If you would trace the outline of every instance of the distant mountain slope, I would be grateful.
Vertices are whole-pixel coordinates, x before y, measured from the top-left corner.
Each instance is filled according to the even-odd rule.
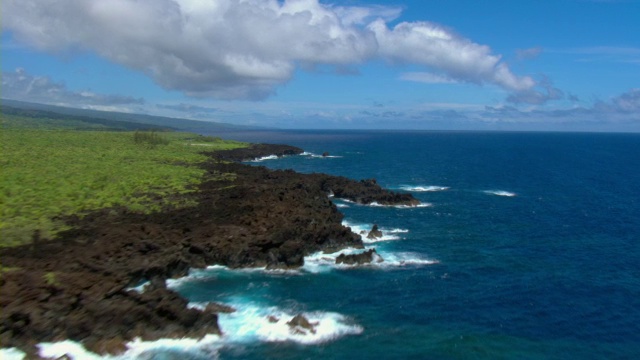
[[[46,129],[53,128],[57,129],[92,130],[127,131],[140,130],[165,131],[173,131],[178,129],[150,124],[144,124],[125,121],[101,119],[87,116],[71,115],[67,115],[49,111],[33,109],[26,109],[9,106],[4,103],[0,110],[2,117],[2,126],[8,128],[23,128]]]
[[[131,113],[113,112],[83,109],[25,102],[7,99],[1,99],[1,113],[30,117],[46,117],[52,119],[60,118],[98,124],[119,129],[167,129],[201,133],[222,132],[252,130],[257,130],[261,128],[205,121],[201,121]],[[149,126],[139,126],[143,124]]]

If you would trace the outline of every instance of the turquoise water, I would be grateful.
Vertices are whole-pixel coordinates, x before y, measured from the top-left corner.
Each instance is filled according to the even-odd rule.
[[[237,307],[236,314],[220,316],[225,337],[206,351],[166,351],[147,356],[157,358],[294,359],[631,359],[640,357],[640,135],[605,134],[420,132],[296,132],[238,134],[243,140],[285,143],[302,147],[308,154],[255,163],[272,168],[292,168],[301,172],[322,172],[359,179],[376,178],[384,187],[411,192],[428,206],[417,208],[371,207],[334,200],[355,231],[379,224],[386,236],[383,242],[370,243],[386,261],[363,268],[334,267],[321,255],[310,258],[302,270],[293,272],[233,271],[218,267],[194,272],[190,277],[169,284],[197,305],[213,300]],[[299,312],[320,323],[318,333],[306,336],[289,334],[285,321]],[[313,156],[327,151],[332,157]]]

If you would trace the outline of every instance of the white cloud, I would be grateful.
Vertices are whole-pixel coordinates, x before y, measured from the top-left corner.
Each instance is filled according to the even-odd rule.
[[[512,103],[523,103],[537,105],[543,104],[551,100],[556,100],[563,99],[565,96],[564,92],[554,86],[549,78],[544,77],[538,84],[537,88],[533,88],[515,92],[509,95],[506,100]]]
[[[530,77],[518,77],[510,71],[505,63],[500,62],[500,56],[492,55],[489,47],[471,42],[438,25],[426,22],[400,23],[390,30],[382,20],[376,20],[367,27],[375,33],[379,44],[379,53],[382,57],[395,61],[417,64],[440,70],[452,79],[480,84],[485,83],[494,83],[507,89],[521,91],[534,87],[535,83]]]
[[[510,91],[524,91],[536,85],[531,78],[514,75],[498,55],[492,54],[488,46],[477,44],[435,24],[423,22],[401,23],[391,29],[386,24],[400,15],[401,8],[384,6],[332,6],[313,0],[218,0],[214,1],[192,0],[3,0],[2,5],[3,27],[12,31],[16,38],[41,50],[50,52],[91,51],[112,61],[143,72],[166,89],[178,90],[192,96],[228,99],[263,99],[273,94],[276,88],[292,78],[297,67],[312,68],[317,65],[329,65],[340,69],[358,65],[374,59],[416,64],[444,74],[451,79],[479,84],[494,84]]]
[[[640,118],[640,89],[636,88],[622,94],[613,98],[608,102],[601,101],[597,102],[594,108],[601,111],[607,112],[611,112],[626,113],[633,114],[639,118]]]
[[[409,72],[407,73],[403,73],[400,77],[401,80],[411,81],[418,82],[434,84],[453,83],[457,82],[447,77],[442,75],[425,72]]]
[[[141,98],[134,98],[126,96],[116,95],[108,95],[98,94],[87,90],[76,92],[69,90],[64,83],[55,82],[48,77],[36,76],[29,74],[23,69],[18,69],[14,72],[2,72],[2,97],[12,99],[33,102],[90,107],[102,106],[111,109],[121,109],[116,106],[126,105],[143,104],[144,100]]]
[[[535,58],[539,56],[543,51],[544,50],[540,47],[532,47],[534,48],[522,49],[517,49],[516,52],[516,56],[518,60],[526,60]]]

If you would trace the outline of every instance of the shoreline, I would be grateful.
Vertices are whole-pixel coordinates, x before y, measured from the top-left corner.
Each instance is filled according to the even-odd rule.
[[[166,287],[165,280],[186,275],[191,268],[203,268],[210,265],[222,265],[232,268],[264,267],[268,269],[293,269],[302,266],[305,256],[319,251],[336,252],[349,247],[364,248],[361,237],[342,224],[343,216],[329,198],[329,194],[359,203],[415,206],[420,203],[410,195],[394,193],[383,189],[373,179],[357,181],[324,174],[302,174],[289,170],[275,170],[232,162],[272,155],[290,155],[302,153],[302,149],[286,146],[260,144],[248,148],[207,153],[210,158],[203,166],[209,174],[234,173],[236,177],[202,182],[196,194],[198,205],[189,208],[169,210],[146,215],[134,213],[121,208],[96,211],[82,217],[69,217],[64,220],[74,229],[60,234],[55,241],[6,249],[2,253],[2,266],[15,269],[3,272],[0,285],[3,296],[0,335],[0,348],[20,348],[30,357],[37,356],[36,343],[71,340],[81,343],[89,350],[101,354],[117,354],[125,350],[125,343],[134,339],[153,340],[184,337],[201,338],[208,334],[222,334],[217,318],[220,308],[213,305],[203,309],[188,308],[188,301]],[[140,294],[128,289],[143,281],[150,281],[146,291]]]

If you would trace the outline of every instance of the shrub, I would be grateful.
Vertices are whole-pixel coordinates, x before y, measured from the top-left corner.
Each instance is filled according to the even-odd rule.
[[[134,143],[141,145],[147,145],[152,147],[158,145],[167,145],[171,142],[167,138],[161,135],[154,131],[150,132],[146,132],[136,131],[133,135]]]

